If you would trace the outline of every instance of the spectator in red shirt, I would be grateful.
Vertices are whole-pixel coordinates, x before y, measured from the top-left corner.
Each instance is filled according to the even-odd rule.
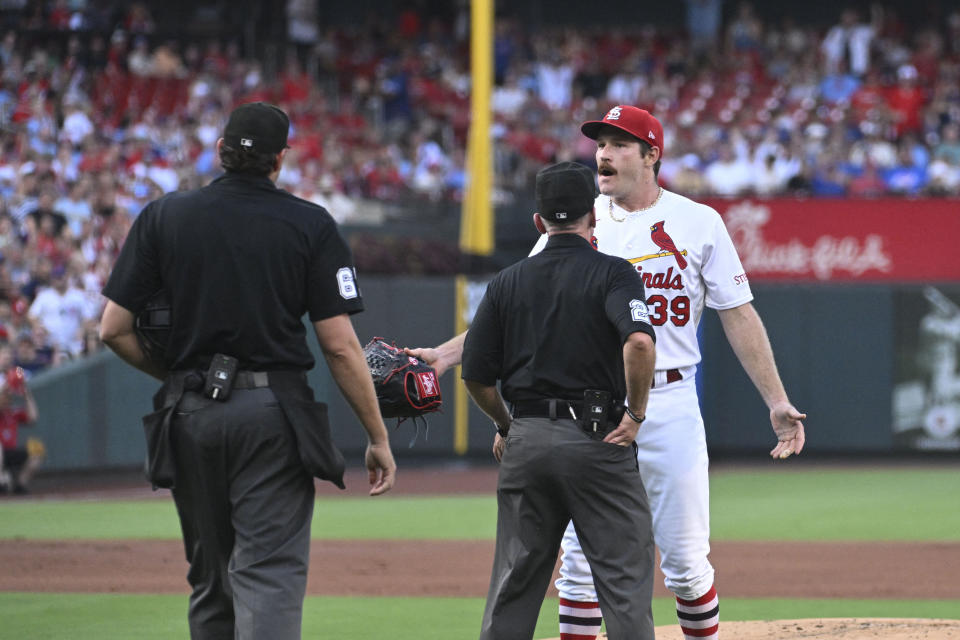
[[[26,385],[23,369],[12,367],[0,381],[0,493],[11,491],[15,494],[20,495],[27,493],[30,480],[43,460],[43,443],[18,446],[18,432],[20,425],[32,425],[37,420],[37,408],[32,394]],[[14,396],[21,396],[23,400],[22,407],[14,404]],[[9,347],[2,347],[2,351],[7,353],[1,357],[9,362]]]
[[[918,74],[916,68],[908,64],[900,66],[897,72],[897,84],[888,90],[887,101],[893,116],[897,137],[906,132],[919,132],[921,128],[921,115],[926,99],[923,89],[918,86]]]
[[[312,85],[312,79],[305,69],[300,64],[296,56],[291,54],[287,59],[280,77],[281,93],[281,102],[292,106],[296,106],[307,102],[310,97],[310,89]]]
[[[887,91],[884,85],[879,71],[871,70],[866,75],[863,83],[853,94],[851,98],[851,106],[857,119],[862,120],[879,117],[886,109],[886,97]]]
[[[50,10],[48,18],[48,23],[51,28],[55,30],[64,30],[69,29],[71,13],[66,0],[55,0]]]

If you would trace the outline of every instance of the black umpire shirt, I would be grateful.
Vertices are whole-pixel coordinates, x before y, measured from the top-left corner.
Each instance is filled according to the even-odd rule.
[[[206,368],[215,352],[237,357],[242,370],[308,370],[315,364],[305,339],[304,313],[313,321],[363,310],[350,251],[328,211],[278,188],[269,178],[228,172],[205,187],[191,191],[171,193],[147,205],[133,224],[103,294],[128,311],[139,312],[151,296],[162,288],[168,292],[172,310],[172,329],[166,354],[169,370]]]
[[[499,378],[503,397],[510,402],[556,398],[580,403],[585,389],[609,390],[615,399],[627,397],[622,351],[623,343],[630,334],[640,330],[656,339],[647,315],[645,291],[638,273],[627,260],[598,252],[583,238],[575,234],[557,234],[550,237],[543,251],[503,270],[490,282],[465,339],[461,378],[493,387]]]

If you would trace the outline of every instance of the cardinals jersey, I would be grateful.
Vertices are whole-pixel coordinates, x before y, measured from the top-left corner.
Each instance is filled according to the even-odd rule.
[[[665,190],[654,207],[636,212],[628,212],[613,203],[608,196],[600,195],[595,202],[597,221],[593,245],[602,252],[627,259],[642,277],[646,292],[649,317],[656,333],[656,369],[681,368],[697,364],[701,359],[697,337],[697,328],[705,306],[719,310],[733,308],[751,301],[753,297],[746,275],[723,221],[715,209]],[[547,241],[543,235],[530,254],[540,252]]]

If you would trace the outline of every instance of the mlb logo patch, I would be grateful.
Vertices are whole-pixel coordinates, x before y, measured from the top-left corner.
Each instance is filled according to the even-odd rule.
[[[253,140],[248,138],[241,138],[240,143],[241,146],[245,148],[253,148],[254,144]]]

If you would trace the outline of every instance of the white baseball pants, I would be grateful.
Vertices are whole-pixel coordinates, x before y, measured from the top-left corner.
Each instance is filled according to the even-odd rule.
[[[654,539],[661,555],[660,567],[664,575],[666,587],[678,597],[686,600],[695,599],[709,591],[714,581],[714,570],[707,557],[709,553],[709,497],[708,460],[703,421],[700,412],[695,382],[695,366],[683,370],[683,379],[674,383],[662,384],[651,390],[645,420],[637,435],[639,471],[648,495],[652,515]],[[579,601],[597,601],[589,565],[582,551],[572,523],[567,526],[561,546],[563,560],[556,586],[562,598]]]

